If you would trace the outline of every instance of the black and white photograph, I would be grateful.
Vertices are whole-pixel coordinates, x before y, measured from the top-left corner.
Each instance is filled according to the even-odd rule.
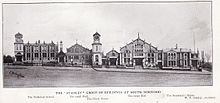
[[[2,69],[3,73],[3,88],[32,88],[83,87],[176,87],[213,86],[213,68],[213,51],[212,10],[212,2],[198,2],[193,2],[69,2],[61,3],[63,2],[27,3],[2,3],[2,51],[3,65]]]

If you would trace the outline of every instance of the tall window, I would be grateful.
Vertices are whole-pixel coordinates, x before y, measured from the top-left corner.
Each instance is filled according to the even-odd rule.
[[[30,57],[30,53],[27,53],[27,57],[29,58]]]
[[[135,44],[135,56],[143,56],[143,45],[141,44]]]
[[[36,56],[34,57],[38,57],[38,53],[33,54]]]
[[[27,53],[27,60],[30,60],[30,53]]]
[[[187,53],[184,53],[184,66],[187,66],[187,61],[188,57]]]
[[[129,58],[130,56],[130,51],[128,50],[127,49],[124,53],[124,57]]]
[[[176,66],[176,53],[174,52],[170,52],[172,53],[168,53],[168,58],[169,64],[168,62],[169,66]]]
[[[18,50],[18,45],[16,45],[16,50]]]
[[[46,57],[46,53],[43,53],[43,57]]]
[[[51,57],[54,57],[54,53],[51,53]]]
[[[95,61],[98,62],[99,60],[98,59],[98,55],[95,56]]]
[[[96,46],[96,51],[98,51],[98,46]]]
[[[20,45],[20,50],[22,50],[22,45]]]

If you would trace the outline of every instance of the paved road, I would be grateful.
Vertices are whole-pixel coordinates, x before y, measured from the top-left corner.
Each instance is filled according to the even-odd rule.
[[[113,87],[125,87],[123,86],[130,87],[148,87],[181,86],[207,86],[212,85],[212,75],[188,74],[163,73],[150,73],[152,72],[144,73],[134,73],[112,72],[99,72],[94,70],[90,68],[84,68],[66,69],[62,69],[60,70],[56,69],[52,70],[43,68],[45,67],[38,66],[35,66],[31,67],[17,67],[17,69],[14,67],[5,67],[4,70],[4,87],[8,88],[15,87],[19,87],[23,88],[30,87]],[[19,77],[18,77],[14,74],[8,72],[12,71],[19,74],[20,72],[24,77],[25,78]]]

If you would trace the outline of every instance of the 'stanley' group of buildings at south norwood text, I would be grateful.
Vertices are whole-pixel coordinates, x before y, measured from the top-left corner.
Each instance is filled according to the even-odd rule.
[[[179,48],[176,44],[176,47],[167,49],[159,50],[154,46],[146,42],[139,37],[139,33],[137,38],[124,46],[120,48],[119,52],[113,49],[104,55],[102,51],[102,44],[100,40],[101,35],[97,31],[93,36],[93,41],[91,50],[77,43],[66,49],[66,53],[63,52],[63,43],[61,40],[59,44],[52,41],[48,43],[37,41],[34,43],[28,43],[30,42],[24,43],[23,40],[23,35],[20,33],[15,34],[14,50],[15,56],[15,63],[27,64],[38,65],[55,64],[61,66],[83,66],[104,67],[102,66],[108,67],[129,68],[142,69],[177,69],[194,70],[198,70],[201,60],[199,56],[199,51],[191,51],[191,49]]]

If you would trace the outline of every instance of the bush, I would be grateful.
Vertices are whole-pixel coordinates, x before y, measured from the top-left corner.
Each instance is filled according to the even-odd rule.
[[[3,59],[3,63],[13,63],[14,62],[13,58],[9,55],[5,56],[4,54]]]
[[[212,71],[212,63],[208,62],[207,62],[203,64],[202,63],[201,67],[206,70],[208,71]]]

